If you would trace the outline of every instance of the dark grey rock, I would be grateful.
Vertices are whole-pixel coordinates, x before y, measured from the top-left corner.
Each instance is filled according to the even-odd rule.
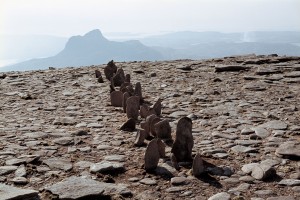
[[[136,129],[136,120],[132,118],[128,119],[120,128],[120,130],[132,132],[133,131]]]
[[[159,158],[160,158],[160,154],[159,150],[158,141],[157,139],[152,139],[154,140],[151,140],[147,147],[145,154],[144,161],[145,159],[145,165],[144,163],[145,170],[155,170],[158,164]]]
[[[121,86],[125,81],[125,74],[122,68],[121,68],[119,69],[118,69],[115,75],[114,75],[112,79],[114,84],[114,86]]]
[[[140,100],[141,99],[137,96],[132,96],[127,99],[126,106],[126,111],[127,117],[128,119],[132,118],[134,119],[138,119],[139,114],[139,110],[140,104],[139,106]]]
[[[166,119],[164,120],[163,120],[159,122],[157,122],[154,126],[154,128],[158,138],[168,140],[172,139],[171,132],[171,127],[168,120]]]
[[[177,162],[187,161],[190,162],[193,160],[192,157],[192,149],[194,145],[194,143],[192,133],[192,123],[191,119],[187,117],[182,117],[178,122],[176,132],[176,136],[175,141],[172,147],[171,151],[175,157]]]
[[[117,107],[122,107],[123,99],[123,93],[120,91],[114,91],[110,93],[111,103],[112,106]]]
[[[204,166],[203,159],[202,159],[200,154],[197,154],[194,158],[192,168],[193,175],[196,176],[196,177],[201,175],[204,171]]]
[[[113,61],[114,60],[110,61],[104,69],[104,73],[107,79],[108,80],[110,81],[113,76],[117,71],[117,67]]]

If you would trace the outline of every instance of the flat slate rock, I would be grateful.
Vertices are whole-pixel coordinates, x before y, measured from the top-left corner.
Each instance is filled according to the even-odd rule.
[[[38,191],[26,189],[21,189],[16,187],[10,186],[3,184],[0,183],[0,199],[3,200],[39,200]]]
[[[214,195],[207,199],[210,200],[230,200],[230,194],[229,194],[225,192],[220,192],[222,193],[218,193]]]
[[[275,153],[277,154],[275,155],[284,156],[298,157],[299,159],[300,155],[300,143],[295,142],[291,141],[287,141],[289,142],[286,142],[282,144],[277,148]]]
[[[229,72],[240,71],[247,70],[250,68],[245,66],[239,65],[216,65],[215,68],[215,72]]]
[[[274,121],[270,121],[263,124],[258,127],[260,127],[268,129],[281,130],[286,130],[287,128],[287,124],[285,122],[278,120],[272,120]]]
[[[44,160],[43,163],[44,163],[50,167],[52,169],[58,169],[66,171],[70,171],[73,167],[71,162],[66,160],[67,159],[53,158],[49,158],[51,159]]]
[[[125,170],[124,165],[124,163],[116,162],[105,161],[101,161],[101,162],[93,164],[90,167],[90,172],[93,173],[98,173],[96,172],[103,173],[107,173],[121,171]]]
[[[300,180],[296,179],[285,179],[281,180],[278,184],[280,185],[293,186],[300,186]]]
[[[116,194],[120,194],[124,193],[129,192],[129,191],[126,186],[119,184],[115,184],[100,182],[91,179],[87,179],[73,176],[61,182],[55,184],[51,186],[45,188],[45,191],[51,192],[53,194],[58,196],[58,199],[76,199],[89,198],[91,199],[105,197],[110,196]]]

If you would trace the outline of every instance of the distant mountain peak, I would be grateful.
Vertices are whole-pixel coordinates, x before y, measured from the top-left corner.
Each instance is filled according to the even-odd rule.
[[[98,40],[100,39],[107,40],[102,34],[100,30],[99,29],[95,29],[85,34],[83,37],[88,38],[94,39],[98,39]]]

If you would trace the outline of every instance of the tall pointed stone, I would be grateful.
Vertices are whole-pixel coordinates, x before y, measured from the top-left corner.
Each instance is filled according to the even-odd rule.
[[[166,146],[164,142],[158,138],[156,138],[158,146],[158,150],[159,152],[160,158],[165,158],[166,157],[165,150]]]
[[[123,69],[121,68],[119,69],[118,69],[116,73],[113,77],[114,85],[116,86],[120,86],[124,83],[125,79],[125,75]]]
[[[178,163],[179,162],[188,162],[192,161],[192,150],[194,143],[192,133],[192,123],[191,119],[187,117],[183,117],[178,121],[175,141],[172,147],[171,151],[174,155]]]
[[[153,118],[150,122],[150,132],[152,136],[157,137],[157,132],[156,134],[155,127],[156,123],[160,122],[160,118],[158,117]]]
[[[117,71],[117,67],[114,62],[113,60],[111,61],[110,61],[104,69],[104,73],[107,79],[110,80],[111,80],[111,79]]]
[[[127,99],[126,106],[126,113],[129,120],[129,118],[138,119],[139,113],[139,104],[140,100],[138,96],[132,96]]]
[[[161,104],[161,99],[159,98],[155,104],[154,103],[153,108],[157,116],[160,116],[161,114],[162,105]]]
[[[120,130],[132,132],[133,131],[136,129],[136,120],[131,118],[127,120],[120,128]]]
[[[145,162],[144,166],[146,171],[153,170],[155,170],[158,164],[160,156],[158,144],[157,139],[152,139],[154,140],[150,141],[147,147],[145,154],[145,159],[144,157]]]
[[[154,113],[153,115],[149,115],[146,119],[146,120],[142,128],[144,129],[146,134],[146,138],[149,138],[151,135],[151,123],[153,119],[157,118],[157,117]]]
[[[126,113],[127,101],[127,100],[130,96],[128,92],[126,92],[123,94],[123,98],[122,105],[124,113]]]
[[[144,141],[146,136],[145,131],[146,130],[139,130],[136,135],[135,141],[134,144],[136,146],[143,146],[145,144]]]
[[[130,74],[126,74],[125,77],[125,82],[130,83],[131,79]]]
[[[137,82],[135,86],[135,92],[134,90],[135,95],[140,97],[140,101],[141,100],[143,99],[142,94],[142,90],[141,83],[139,82]]]
[[[201,175],[204,171],[204,166],[203,159],[202,159],[200,154],[197,154],[194,159],[193,161],[192,170],[194,176],[196,176],[196,177]]]

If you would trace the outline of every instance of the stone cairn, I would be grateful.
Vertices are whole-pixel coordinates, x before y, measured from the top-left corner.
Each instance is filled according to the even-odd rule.
[[[104,69],[105,78],[110,82],[110,97],[111,105],[115,107],[122,107],[128,119],[120,128],[120,130],[132,132],[136,130],[136,124],[140,122],[140,127],[137,131],[136,137],[134,145],[138,147],[145,145],[145,139],[150,140],[147,146],[144,158],[144,167],[146,171],[155,171],[158,165],[160,158],[166,159],[165,150],[167,144],[172,146],[171,153],[171,162],[174,168],[178,170],[181,165],[192,163],[192,171],[194,176],[200,176],[204,171],[204,163],[199,153],[193,159],[192,154],[192,149],[194,145],[194,142],[192,134],[192,120],[186,116],[178,120],[176,131],[175,141],[173,143],[171,126],[167,119],[162,119],[162,101],[160,98],[152,105],[151,105],[143,99],[141,82],[137,82],[134,86],[131,82],[131,76],[125,73],[123,69],[117,67],[114,61],[110,61]],[[100,71],[96,70],[95,73],[99,83],[104,82]]]

